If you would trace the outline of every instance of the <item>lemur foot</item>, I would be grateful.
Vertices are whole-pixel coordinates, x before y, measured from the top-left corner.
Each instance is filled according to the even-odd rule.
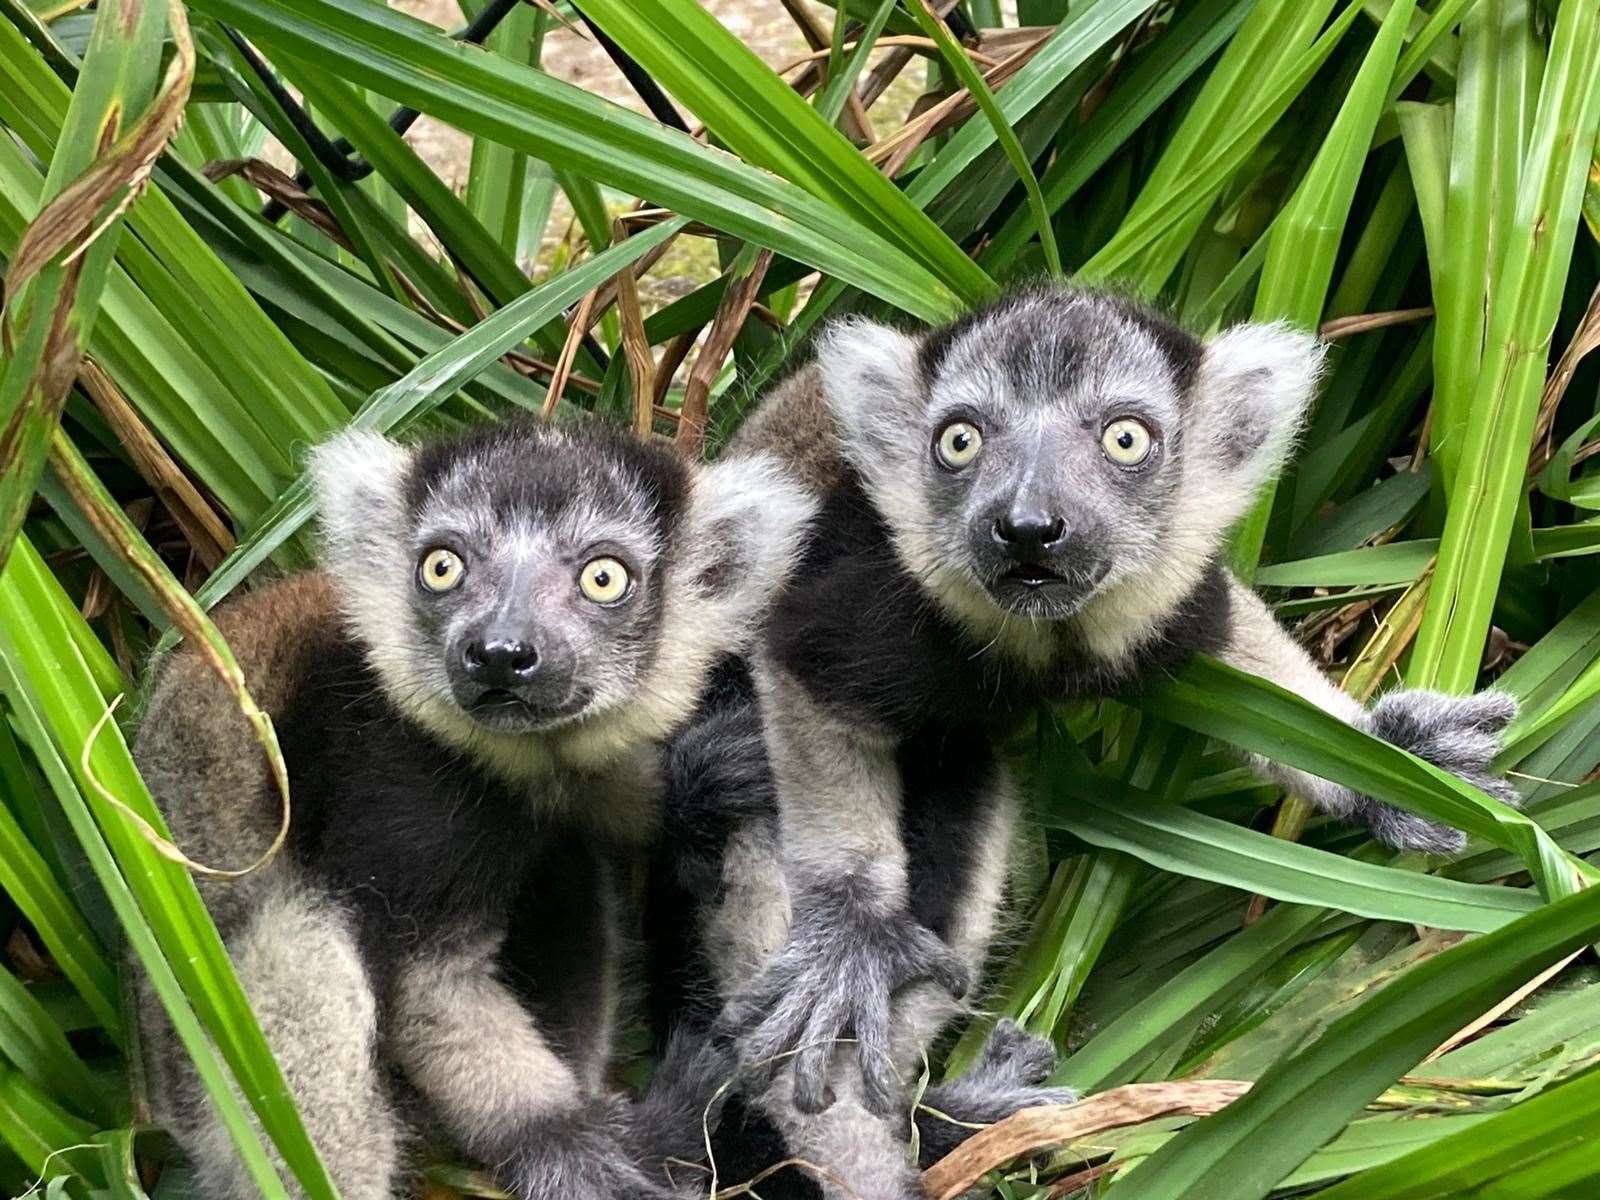
[[[1055,1044],[1047,1037],[1031,1034],[1010,1018],[1004,1018],[997,1022],[986,1043],[980,1061],[966,1077],[987,1079],[995,1083],[1009,1083],[1026,1086],[1042,1084],[1055,1068],[1057,1054]]]
[[[822,1112],[833,1102],[827,1084],[828,1065],[837,1041],[852,1036],[857,1042],[865,1104],[878,1115],[888,1115],[903,1103],[903,1086],[890,1054],[890,996],[898,987],[929,979],[959,998],[970,984],[966,965],[949,946],[904,910],[887,907],[867,880],[856,877],[814,889],[796,899],[788,944],[747,991],[731,1002],[724,1019],[740,1039],[740,1061],[760,1079],[770,1079],[792,1054],[794,1061],[794,1103],[804,1113]]]
[[[1074,1103],[1079,1097],[1071,1088],[1042,1086],[1055,1067],[1056,1051],[1050,1039],[1030,1034],[1008,1018],[997,1023],[977,1064],[963,1076],[928,1089],[916,1114],[919,1137],[919,1161],[924,1168],[942,1159],[975,1131],[972,1126],[992,1124],[1022,1109],[1042,1105]]]
[[[625,1148],[623,1140],[628,1126],[622,1101],[601,1101],[578,1113],[543,1121],[525,1135],[522,1146],[503,1167],[503,1176],[517,1200],[681,1200],[680,1194],[653,1178],[636,1164],[635,1156]]]
[[[694,1034],[681,1030],[674,1032],[661,1056],[655,1075],[638,1101],[628,1111],[626,1141],[649,1172],[660,1169],[665,1177],[674,1162],[699,1163],[705,1156],[706,1129],[717,1125],[725,1087],[737,1078],[737,1065],[730,1047],[714,1042],[708,1034]]]
[[[1517,807],[1522,802],[1514,786],[1492,771],[1492,762],[1503,747],[1503,732],[1517,714],[1519,704],[1510,694],[1491,690],[1471,696],[1453,696],[1421,689],[1406,689],[1384,695],[1367,715],[1367,728],[1373,735],[1409,751],[1506,803]],[[1356,811],[1378,839],[1396,848],[1452,853],[1461,849],[1467,839],[1460,831],[1375,800],[1364,799]]]

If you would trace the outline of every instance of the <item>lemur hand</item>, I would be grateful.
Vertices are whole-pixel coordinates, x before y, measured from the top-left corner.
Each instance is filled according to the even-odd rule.
[[[890,996],[897,988],[929,978],[959,998],[966,993],[970,980],[964,963],[946,943],[902,909],[885,904],[868,881],[858,876],[804,893],[796,899],[788,944],[745,993],[731,1001],[725,1019],[740,1038],[740,1057],[745,1066],[768,1079],[794,1056],[794,1102],[801,1111],[816,1114],[833,1102],[827,1086],[827,1067],[838,1039],[852,1036],[857,1041],[864,1100],[868,1108],[884,1116],[894,1111],[903,1095],[890,1047]]]
[[[1079,1098],[1071,1088],[1044,1086],[1056,1064],[1056,1049],[1050,1039],[1030,1034],[1008,1018],[995,1025],[978,1063],[962,1076],[927,1089],[915,1115],[919,1134],[919,1162],[926,1169],[974,1133],[973,1125],[990,1125],[1026,1107],[1072,1103]]]
[[[1492,761],[1502,748],[1502,733],[1518,713],[1518,702],[1508,694],[1490,690],[1471,696],[1452,696],[1421,689],[1406,689],[1385,694],[1365,717],[1367,731],[1438,766],[1508,804],[1521,805],[1515,787],[1491,770]],[[1467,840],[1460,831],[1366,797],[1355,811],[1378,839],[1394,847],[1446,853],[1458,851]]]

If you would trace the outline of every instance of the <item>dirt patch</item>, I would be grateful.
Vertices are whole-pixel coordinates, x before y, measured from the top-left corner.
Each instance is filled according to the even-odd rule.
[[[793,18],[778,0],[704,0],[704,7],[767,64],[781,70],[811,49]],[[550,74],[642,114],[647,110],[598,44],[587,36],[564,27],[548,32],[541,62]],[[715,276],[718,267],[715,245],[702,239],[681,239],[642,283],[641,299],[648,310],[661,306]],[[407,139],[447,184],[459,193],[465,185],[470,168],[472,138],[441,122],[424,116],[413,128]],[[536,277],[578,234],[566,198],[558,194],[537,259],[526,265]],[[896,127],[921,88],[922,68],[913,66],[872,109],[880,131]],[[393,0],[393,7],[446,29],[458,29],[464,21],[455,0]],[[807,3],[821,30],[831,29],[833,10],[819,4]],[[631,198],[608,195],[608,207],[622,212]]]
[[[810,52],[810,44],[780,0],[702,0],[706,9],[767,64],[781,70]],[[559,26],[546,33],[541,65],[552,75],[639,113],[648,111],[600,46],[586,32]],[[704,238],[680,238],[641,283],[641,300],[647,312],[655,310],[715,277],[719,269],[716,244]],[[410,130],[406,139],[446,184],[459,194],[465,187],[471,168],[472,136],[425,115]],[[557,191],[539,248],[521,265],[536,279],[584,240],[566,197]],[[870,110],[879,137],[899,126],[922,87],[926,74],[920,65],[910,66]],[[459,29],[465,22],[457,0],[389,0],[392,7],[447,30]],[[804,0],[821,31],[831,31],[833,9]],[[633,197],[606,192],[607,208],[617,214],[631,206]],[[273,143],[265,153],[277,166],[292,169],[293,164],[284,150]],[[431,234],[413,217],[412,234],[432,246]],[[685,119],[694,127],[693,115],[685,111]]]

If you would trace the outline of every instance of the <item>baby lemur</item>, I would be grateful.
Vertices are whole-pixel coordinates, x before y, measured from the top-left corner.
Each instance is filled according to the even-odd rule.
[[[287,847],[266,867],[235,882],[201,881],[201,890],[321,1156],[344,1197],[388,1200],[406,1180],[407,1149],[435,1136],[490,1167],[518,1197],[581,1200],[666,1195],[661,1175],[640,1165],[697,1136],[701,1100],[627,1110],[605,1091],[617,988],[616,867],[659,827],[660,743],[692,713],[713,664],[742,645],[789,567],[814,504],[763,455],[704,469],[605,429],[506,424],[411,450],[371,434],[341,434],[313,455],[327,548],[323,570],[290,578],[229,604],[217,617],[258,701],[274,718],[289,771],[295,813]],[[198,654],[184,648],[161,665],[137,743],[137,759],[182,848],[207,863],[247,863],[272,841],[280,806],[250,731]],[[140,997],[153,1101],[214,1200],[256,1193],[151,995]]]
[[[1063,286],[1023,290],[945,327],[916,335],[859,319],[838,324],[820,340],[815,362],[782,385],[741,433],[730,454],[775,453],[803,474],[823,503],[795,576],[776,602],[748,672],[735,664],[672,752],[673,791],[654,908],[664,987],[658,1018],[703,1027],[723,1002],[753,1083],[727,1105],[718,1169],[730,1185],[792,1155],[829,1171],[824,1192],[883,1200],[918,1195],[907,1153],[909,1093],[927,1047],[954,1016],[994,937],[1018,814],[1015,784],[994,748],[994,733],[1047,701],[1126,694],[1200,651],[1267,678],[1509,801],[1516,795],[1489,767],[1515,703],[1498,693],[1459,699],[1416,690],[1390,692],[1369,712],[1333,686],[1222,561],[1226,534],[1285,460],[1313,393],[1322,354],[1314,339],[1281,325],[1241,324],[1203,343],[1157,313],[1115,295]],[[926,1105],[967,1120],[988,1120],[1059,1095],[1036,1088],[1052,1067],[1050,1046],[1004,1025],[973,1075],[927,1094]],[[1461,835],[1326,781],[1262,762],[1268,774],[1336,816],[1363,822],[1390,845],[1449,851]],[[796,1169],[761,1183],[765,1197],[814,1194],[818,1181]],[[918,1121],[926,1161],[966,1132],[941,1121]]]

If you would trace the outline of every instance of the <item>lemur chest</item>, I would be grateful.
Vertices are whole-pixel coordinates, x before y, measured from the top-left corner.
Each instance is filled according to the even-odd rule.
[[[437,926],[502,922],[543,846],[564,827],[564,813],[577,807],[577,789],[556,778],[514,782],[498,777],[403,717],[388,704],[355,652],[331,659],[278,723],[294,804],[290,850],[299,867],[373,923],[408,937],[427,937]]]

